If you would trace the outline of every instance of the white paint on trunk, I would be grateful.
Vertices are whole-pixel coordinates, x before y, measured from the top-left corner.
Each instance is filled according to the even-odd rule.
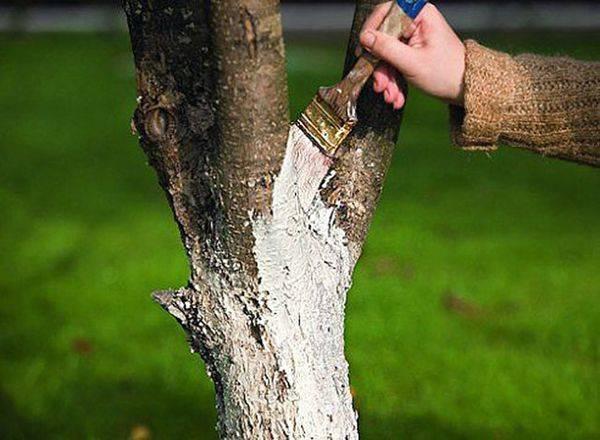
[[[358,439],[356,414],[353,408],[349,385],[348,366],[344,354],[344,323],[346,295],[351,283],[351,276],[355,263],[349,250],[344,232],[334,224],[334,209],[326,206],[319,197],[319,186],[329,170],[331,163],[296,126],[291,126],[286,153],[280,174],[276,179],[273,196],[272,217],[255,221],[253,225],[261,298],[267,309],[262,321],[263,335],[277,360],[277,364],[285,380],[287,398],[283,404],[288,406],[286,424],[290,439]]]

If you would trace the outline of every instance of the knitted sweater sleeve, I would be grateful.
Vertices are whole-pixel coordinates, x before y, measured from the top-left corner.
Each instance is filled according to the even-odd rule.
[[[485,48],[473,41],[466,41],[465,107],[452,106],[450,111],[452,137],[455,144],[467,150],[495,150],[499,144],[505,144],[533,151],[544,155],[600,167],[600,63],[578,61],[568,58],[554,58],[531,55],[512,56]]]

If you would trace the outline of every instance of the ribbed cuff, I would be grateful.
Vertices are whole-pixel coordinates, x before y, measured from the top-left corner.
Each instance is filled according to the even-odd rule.
[[[502,132],[503,118],[514,94],[515,68],[515,62],[509,55],[486,48],[469,39],[465,42],[466,52],[466,60],[464,102],[464,107],[450,106],[450,112],[451,134],[454,144],[466,150],[481,150],[488,151],[496,149]]]

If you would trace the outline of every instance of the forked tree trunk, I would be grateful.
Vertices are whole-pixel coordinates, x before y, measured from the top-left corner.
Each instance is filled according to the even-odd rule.
[[[318,196],[306,210],[297,183],[302,179],[292,157],[307,153],[296,142],[298,133],[289,126],[285,58],[278,0],[125,0],[136,67],[139,99],[133,125],[172,207],[192,268],[187,288],[154,294],[157,301],[180,322],[188,335],[192,349],[200,353],[215,384],[219,431],[221,438],[268,439],[341,439],[358,437],[357,421],[349,389],[348,366],[344,356],[344,307],[352,275],[380,192],[396,138],[400,119],[367,89],[358,108],[361,122],[345,146],[343,155],[335,161]],[[377,1],[358,1],[346,66],[350,66],[362,22]]]

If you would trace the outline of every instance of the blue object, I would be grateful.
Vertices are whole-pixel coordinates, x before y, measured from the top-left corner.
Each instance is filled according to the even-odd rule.
[[[414,20],[419,14],[428,2],[427,0],[397,0],[397,2],[400,7],[410,18]]]

